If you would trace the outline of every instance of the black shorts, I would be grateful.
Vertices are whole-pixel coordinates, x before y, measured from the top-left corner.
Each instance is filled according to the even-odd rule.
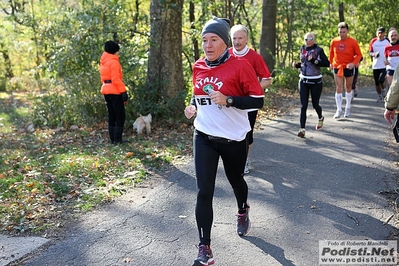
[[[387,75],[392,76],[393,76],[393,75],[395,71],[394,69],[391,69],[387,70]]]
[[[385,82],[385,78],[386,74],[387,73],[385,68],[381,69],[373,69],[373,75],[375,83],[376,87],[377,86],[384,83]]]
[[[351,69],[345,68],[344,71],[344,77],[349,77],[354,76],[355,72],[355,68]],[[337,74],[338,72],[338,68],[334,68],[334,73]]]

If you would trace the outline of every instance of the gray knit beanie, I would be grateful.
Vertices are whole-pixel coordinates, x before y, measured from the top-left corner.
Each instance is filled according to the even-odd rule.
[[[228,47],[229,43],[229,36],[230,24],[230,20],[226,18],[219,18],[214,16],[213,19],[209,20],[204,26],[202,30],[201,36],[202,36],[207,33],[214,33],[220,37],[225,43]]]

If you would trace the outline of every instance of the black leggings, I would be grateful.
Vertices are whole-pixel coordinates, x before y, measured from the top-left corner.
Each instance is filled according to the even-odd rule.
[[[301,80],[300,79],[299,86],[299,90],[301,106],[300,117],[300,124],[301,128],[305,128],[306,120],[307,116],[306,114],[308,106],[309,98],[309,91],[310,93],[313,107],[317,113],[319,119],[323,118],[322,117],[322,109],[320,105],[319,106],[319,101],[321,96],[323,85],[322,81],[319,82],[314,84],[308,83],[306,83]]]
[[[194,159],[198,190],[196,208],[195,212],[200,241],[200,244],[210,245],[211,237],[211,229],[213,221],[213,209],[212,205],[217,171],[219,159],[221,156],[223,163],[225,173],[230,184],[233,189],[236,198],[238,209],[244,209],[247,207],[248,187],[243,175],[246,159],[247,145],[247,139],[238,142],[233,140],[229,142],[225,139],[209,139],[209,136],[199,131],[195,130],[193,138],[194,142]]]
[[[108,125],[111,127],[117,126],[118,127],[124,127],[126,116],[125,106],[121,94],[115,95],[117,94],[107,94],[109,95],[104,95],[104,99],[105,99],[108,112]]]
[[[354,67],[354,73],[353,77],[354,76],[352,84],[352,90],[355,90],[356,88],[356,86],[359,74],[359,70],[358,67]]]

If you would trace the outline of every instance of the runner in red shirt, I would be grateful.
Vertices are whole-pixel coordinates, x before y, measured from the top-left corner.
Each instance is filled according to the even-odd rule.
[[[194,64],[193,73],[193,97],[191,103],[184,109],[185,117],[190,118],[196,113],[194,124],[194,160],[198,191],[196,205],[196,219],[200,242],[197,257],[194,261],[194,266],[214,265],[214,258],[210,247],[211,239],[211,230],[213,222],[213,209],[212,204],[219,159],[221,157],[227,178],[233,189],[238,208],[237,219],[237,232],[240,237],[248,234],[250,228],[248,196],[248,187],[243,175],[248,147],[246,136],[251,129],[247,115],[248,109],[258,109],[262,107],[264,102],[264,93],[257,78],[254,70],[247,60],[230,55],[228,50],[229,38],[229,19],[214,18],[206,23],[202,30],[202,47],[206,57],[199,60]]]
[[[263,90],[270,86],[272,79],[268,68],[262,56],[252,49],[248,48],[248,30],[246,26],[240,25],[235,25],[230,29],[230,34],[232,41],[233,47],[229,48],[230,54],[247,59],[254,69],[259,80],[260,80],[260,84]],[[248,149],[246,165],[245,164],[244,174],[249,174],[249,154],[252,147],[253,141],[253,132],[258,112],[258,109],[248,111],[248,118],[250,122],[251,127],[251,131],[247,135],[249,147]]]
[[[398,32],[394,29],[393,29],[389,31],[388,36],[389,42],[386,46],[384,52],[386,69],[387,71],[387,75],[388,85],[390,86],[392,82],[394,72],[399,62],[399,47]]]

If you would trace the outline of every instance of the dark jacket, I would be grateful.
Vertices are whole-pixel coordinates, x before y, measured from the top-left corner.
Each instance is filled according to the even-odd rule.
[[[301,74],[306,77],[317,76],[321,75],[320,68],[321,67],[328,67],[330,66],[330,62],[325,54],[323,49],[316,44],[314,44],[314,45],[310,47],[302,46],[300,50],[300,57],[301,63],[296,64],[295,67],[297,68],[301,68]],[[311,56],[311,57],[310,61],[308,58]]]

